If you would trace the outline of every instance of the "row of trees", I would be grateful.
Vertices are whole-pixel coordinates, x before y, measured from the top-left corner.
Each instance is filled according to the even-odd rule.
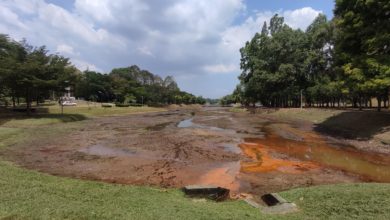
[[[26,104],[28,113],[30,111],[32,102],[36,102],[37,106],[46,99],[57,99],[63,95],[66,88],[71,87],[76,97],[88,100],[104,102],[160,104],[170,104],[174,103],[181,104],[205,103],[205,99],[193,95],[182,91],[178,87],[173,77],[169,76],[164,79],[158,76],[136,66],[114,69],[108,74],[104,74],[92,71],[81,72],[71,64],[69,59],[57,54],[49,54],[45,47],[33,47],[27,44],[26,41],[18,42],[11,39],[6,35],[0,35],[0,101],[7,103],[11,102],[14,107],[22,102]]]
[[[355,107],[371,106],[371,99],[375,97],[378,102],[378,110],[383,106],[388,106],[388,96],[390,85],[390,58],[389,54],[390,46],[390,23],[389,16],[390,2],[383,0],[336,0],[335,18],[329,22],[324,14],[319,15],[305,31],[295,30],[284,23],[284,18],[276,15],[271,19],[269,25],[265,22],[260,33],[256,33],[254,37],[241,49],[241,66],[242,72],[239,77],[240,83],[232,94],[222,99],[228,102],[240,102],[244,104],[259,103],[268,107],[298,107],[301,103],[301,97],[304,97],[306,105],[311,106],[332,107],[344,105],[349,102]]]
[[[197,97],[189,93],[180,90],[172,76],[168,76],[163,79],[160,76],[153,74],[146,70],[141,70],[138,66],[134,65],[129,67],[113,69],[109,74],[103,74],[92,71],[86,71],[80,75],[79,79],[75,85],[75,95],[78,97],[83,97],[88,100],[95,100],[103,102],[116,102],[125,104],[132,103],[145,103],[150,105],[159,104],[205,104],[205,99],[201,97]]]

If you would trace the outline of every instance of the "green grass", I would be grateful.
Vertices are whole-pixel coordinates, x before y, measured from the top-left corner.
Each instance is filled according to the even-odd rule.
[[[241,202],[231,202],[217,203],[209,201],[198,202],[185,198],[180,190],[163,190],[155,188],[117,185],[55,177],[25,170],[4,162],[0,162],[0,187],[2,194],[0,198],[0,218],[31,219],[189,219],[208,219],[212,218],[229,219],[254,218],[260,214],[254,209]]]
[[[104,108],[98,105],[92,105],[89,107],[84,105],[82,106],[70,106],[64,107],[64,111],[61,115],[61,108],[57,105],[46,107],[42,107],[38,108],[37,113],[32,113],[29,117],[24,113],[0,110],[0,125],[4,127],[11,127],[26,128],[45,125],[50,125],[58,123],[69,122],[74,122],[84,120],[88,118],[107,116],[117,116],[122,115],[142,113],[151,112],[157,112],[166,111],[166,109],[162,108],[146,107],[118,107]]]
[[[65,115],[57,114],[40,114],[36,115],[28,116],[23,115],[13,116],[15,117],[4,118],[0,119],[0,124],[4,127],[30,128],[33,128],[39,126],[55,124],[59,123],[63,123],[81,121],[86,119],[88,118],[83,115],[75,114],[63,114]]]
[[[164,111],[166,110],[162,108],[146,107],[148,106],[140,107],[115,107],[105,108],[98,105],[97,106],[91,105],[90,107],[86,106],[70,106],[64,107],[64,113],[67,114],[79,114],[87,117],[102,116],[110,116],[121,115],[138,113],[151,112],[155,112]],[[49,109],[49,113],[54,114],[60,114],[62,109],[58,106],[51,106],[47,109]]]
[[[195,200],[188,198],[179,190],[173,189],[167,190],[149,187],[119,185],[73,179],[53,176],[21,168],[0,158],[0,219],[377,219],[390,219],[390,184],[356,184],[334,185],[297,189],[280,193],[288,200],[294,202],[299,206],[301,212],[285,215],[265,215],[241,201],[230,201],[218,203],[211,201]],[[83,126],[83,121],[67,119],[62,119],[51,125],[53,119],[41,118],[22,118],[3,121],[0,125],[0,148],[4,150],[23,144],[34,144],[37,139],[48,141],[69,131]],[[68,121],[75,121],[70,123],[60,123]]]
[[[0,127],[0,149],[13,144],[19,142],[22,137],[23,131],[22,133],[22,129],[18,128],[14,128]]]
[[[299,217],[303,219],[390,219],[390,184],[363,183],[365,184],[348,184],[330,185],[296,189],[281,193],[282,196],[295,203],[299,206],[302,212],[290,217]]]
[[[314,123],[319,123],[323,122],[329,118],[339,114],[346,111],[341,110],[329,109],[330,110],[322,109],[302,109],[290,108],[288,109],[280,109],[276,111],[273,111],[267,114],[284,119],[294,119],[310,121]]]

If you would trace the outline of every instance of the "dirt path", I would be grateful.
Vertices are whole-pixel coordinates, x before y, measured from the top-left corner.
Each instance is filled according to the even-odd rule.
[[[313,132],[310,125],[280,122],[245,113],[234,113],[222,108],[205,108],[195,112],[184,110],[112,117],[105,117],[89,120],[86,125],[64,137],[58,138],[53,137],[48,141],[35,141],[30,145],[17,146],[3,153],[5,157],[25,167],[56,175],[126,184],[151,185],[166,187],[180,187],[191,184],[211,184],[226,187],[232,190],[232,197],[243,193],[260,194],[284,190],[296,187],[324,184],[369,181],[390,182],[390,158],[386,155],[362,153],[348,146],[332,142]]]

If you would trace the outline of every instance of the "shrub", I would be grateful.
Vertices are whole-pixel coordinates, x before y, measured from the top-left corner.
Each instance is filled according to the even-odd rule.
[[[144,105],[137,103],[130,103],[129,106],[136,107],[141,107]]]
[[[131,105],[129,104],[119,103],[115,103],[115,106],[118,107],[128,107]]]

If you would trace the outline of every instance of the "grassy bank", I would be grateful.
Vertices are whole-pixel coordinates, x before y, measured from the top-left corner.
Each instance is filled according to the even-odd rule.
[[[337,136],[343,138],[358,140],[373,140],[388,145],[390,144],[390,112],[388,111],[379,112],[372,110],[359,111],[355,110],[320,109],[313,108],[311,109],[285,109],[262,111],[259,113],[264,114],[284,120],[302,120],[309,121],[317,125],[317,131],[323,132],[328,134]]]
[[[282,119],[293,119],[304,120],[309,121],[315,123],[321,123],[330,118],[336,115],[338,115],[346,111],[342,110],[332,109],[318,109],[314,108],[310,109],[288,108],[286,109],[281,109],[273,110],[271,109],[267,111],[261,111],[261,113],[265,113]]]
[[[298,204],[301,211],[297,213],[285,215],[262,215],[259,210],[253,208],[241,201],[232,201],[217,203],[210,201],[187,199],[180,190],[164,190],[156,188],[116,185],[96,182],[77,180],[51,176],[19,168],[7,162],[0,162],[0,189],[2,193],[0,199],[0,218],[11,219],[390,219],[390,184],[357,184],[325,186],[292,190],[281,193],[285,198]]]
[[[64,107],[63,114],[61,112],[61,108],[57,105],[50,106],[37,108],[36,112],[32,113],[28,117],[27,113],[15,112],[9,109],[9,110],[0,109],[0,125],[4,127],[33,127],[43,125],[47,125],[59,123],[63,123],[80,121],[84,120],[88,118],[96,117],[109,116],[116,116],[141,113],[166,111],[166,109],[162,108],[146,107],[118,107],[104,108],[98,105],[93,107],[93,105],[89,106],[81,105],[83,106],[70,106]]]
[[[93,105],[89,106],[70,106],[64,107],[64,113],[67,114],[79,114],[87,117],[102,116],[111,116],[129,114],[139,113],[152,112],[164,111],[166,110],[162,108],[148,107],[147,106],[141,107],[113,107],[105,108],[98,105],[96,106]],[[49,108],[49,113],[52,114],[60,114],[62,109],[58,106],[52,106],[50,107]]]

